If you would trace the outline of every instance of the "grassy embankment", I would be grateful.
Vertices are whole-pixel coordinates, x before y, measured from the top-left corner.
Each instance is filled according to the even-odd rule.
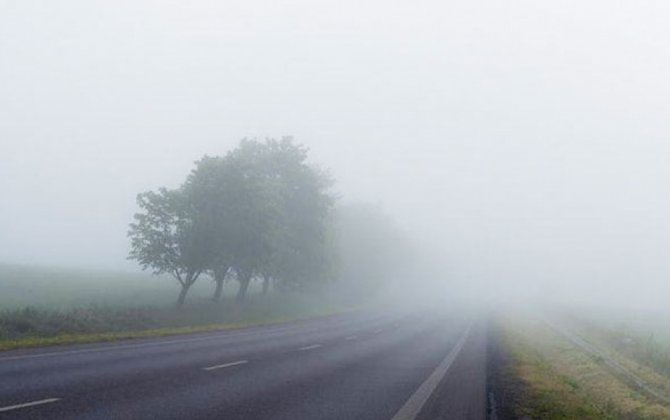
[[[632,317],[630,311],[621,311],[614,313],[606,311],[592,311],[587,318],[579,317],[565,319],[577,333],[589,336],[592,342],[598,346],[610,349],[624,359],[630,359],[651,370],[658,374],[670,379],[670,317],[667,313],[645,312],[638,312]]]
[[[503,344],[509,356],[508,374],[521,382],[522,386],[514,399],[514,412],[519,418],[548,419],[670,419],[670,407],[645,396],[623,378],[607,368],[602,359],[578,348],[571,342],[550,328],[541,319],[533,319],[527,315],[506,317],[500,325]],[[599,347],[610,356],[659,390],[670,390],[670,380],[638,362],[619,353],[609,347]],[[589,335],[584,335],[588,330],[579,331],[581,337],[594,344],[598,340],[595,326],[591,323]],[[602,346],[605,342],[597,342]]]
[[[267,296],[260,296],[255,288],[244,305],[236,305],[232,300],[236,287],[232,283],[225,288],[223,301],[214,303],[209,298],[214,288],[210,279],[204,278],[194,287],[186,305],[180,310],[175,309],[174,302],[178,289],[176,282],[168,278],[159,278],[146,274],[56,269],[2,265],[0,269],[0,350],[51,345],[112,341],[121,339],[163,336],[177,334],[239,328],[246,326],[271,324],[341,312],[352,308],[334,300],[319,296],[291,293],[272,293]]]

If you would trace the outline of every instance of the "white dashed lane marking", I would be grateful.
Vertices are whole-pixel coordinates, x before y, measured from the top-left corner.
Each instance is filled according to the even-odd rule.
[[[226,368],[240,365],[248,363],[248,361],[246,360],[239,360],[241,361],[237,361],[208,367],[203,368],[203,370],[208,371],[209,371]]]
[[[300,351],[304,351],[316,349],[321,347],[321,344],[314,344],[312,345],[311,345],[299,348],[298,350]]]
[[[42,405],[56,402],[61,400],[59,398],[50,398],[26,403],[9,406],[4,407],[0,407],[0,413],[25,408]]]

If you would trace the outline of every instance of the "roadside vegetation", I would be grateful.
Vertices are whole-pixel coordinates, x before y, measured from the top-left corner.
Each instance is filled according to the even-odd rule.
[[[235,285],[231,283],[224,286],[224,296],[220,302],[211,302],[212,279],[202,279],[202,283],[193,289],[190,302],[177,311],[172,303],[174,285],[166,278],[152,276],[148,274],[7,265],[0,265],[0,349],[59,344],[90,342],[194,332],[280,322],[338,313],[362,307],[365,303],[337,290],[322,290],[318,292],[293,291],[262,294],[262,282],[256,281],[251,284],[247,301],[240,305],[234,301]]]
[[[175,287],[170,278],[163,276],[156,276],[149,273],[42,266],[35,266],[15,264],[0,264],[0,311],[19,309],[29,306],[49,310],[61,310],[84,306],[112,306],[119,307],[165,305],[174,301]],[[191,292],[195,301],[210,297],[212,284],[206,280],[193,288]]]
[[[324,296],[317,296],[300,293],[284,293],[265,296],[254,289],[245,305],[236,305],[232,298],[223,304],[211,302],[208,298],[198,299],[176,312],[172,305],[162,306],[112,306],[90,306],[54,309],[27,307],[0,312],[0,350],[49,345],[82,343],[148,337],[236,328],[257,325],[265,325],[339,313],[359,308],[340,299],[328,299]]]
[[[595,344],[608,349],[614,356],[623,360],[630,359],[659,375],[670,379],[670,332],[668,328],[670,321],[666,315],[656,313],[638,314],[634,317],[608,312],[598,312],[583,316],[573,316],[565,318],[565,322],[569,323],[577,332],[589,336]]]
[[[190,290],[201,276],[208,274],[214,279],[213,300],[220,300],[224,283],[231,278],[239,285],[235,300],[241,303],[246,299],[249,286],[254,278],[261,278],[265,294],[273,287],[283,289],[305,289],[317,287],[333,279],[336,256],[331,226],[335,197],[328,191],[334,182],[324,171],[307,163],[307,150],[287,137],[279,141],[270,139],[265,141],[243,140],[237,148],[222,156],[204,156],[178,189],[163,188],[138,194],[137,201],[140,210],[135,216],[129,232],[131,243],[130,258],[136,260],[143,269],[170,276],[180,285],[176,306],[183,306]]]
[[[283,321],[334,313],[361,306],[383,288],[384,284],[402,278],[409,269],[407,242],[391,220],[376,207],[338,204],[331,190],[334,182],[327,172],[308,163],[308,150],[286,138],[279,140],[242,140],[237,148],[222,156],[204,156],[178,188],[164,188],[139,194],[137,199],[139,210],[130,226],[130,258],[149,273],[130,273],[7,265],[0,265],[0,349],[39,345],[97,341],[205,330]]]
[[[552,329],[542,320],[526,313],[522,316],[507,316],[498,325],[503,347],[508,355],[507,373],[512,380],[520,381],[516,394],[509,397],[513,402],[515,415],[520,418],[547,419],[670,419],[670,407],[643,394],[622,377],[608,368],[601,357],[597,357],[581,349]],[[639,374],[645,370],[631,360],[626,360],[627,366]],[[593,336],[582,337],[591,341]],[[646,379],[651,380],[648,376],[642,373]]]

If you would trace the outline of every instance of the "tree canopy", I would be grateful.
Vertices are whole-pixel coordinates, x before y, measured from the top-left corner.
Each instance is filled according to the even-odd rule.
[[[250,282],[254,277],[263,277],[266,290],[270,280],[282,288],[306,288],[332,277],[332,242],[329,238],[331,213],[335,200],[330,191],[332,180],[325,172],[307,163],[308,151],[288,138],[278,140],[242,140],[237,148],[222,156],[215,157],[207,156],[198,161],[182,186],[173,190],[163,189],[138,195],[139,211],[130,227],[131,249],[130,258],[137,260],[144,269],[151,268],[156,274],[169,273],[177,279],[182,287],[178,301],[181,306],[189,289],[202,273],[211,273],[217,283],[216,299],[223,280],[229,272],[234,272],[240,286],[236,300],[243,301]]]
[[[186,198],[183,189],[171,190],[162,188],[155,192],[146,192],[138,195],[137,202],[141,211],[134,216],[135,220],[130,226],[131,247],[130,258],[137,260],[143,269],[151,268],[155,274],[168,273],[177,279],[182,287],[178,300],[179,305],[183,304],[187,292],[206,268],[211,258],[213,237]]]

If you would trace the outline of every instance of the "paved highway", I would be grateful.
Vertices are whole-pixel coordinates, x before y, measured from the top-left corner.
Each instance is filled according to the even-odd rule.
[[[424,419],[486,419],[486,386],[484,330],[466,316],[415,312],[401,314],[355,313],[287,324],[230,331],[147,340],[0,353],[0,418],[35,419],[314,419],[372,419],[395,420]]]

